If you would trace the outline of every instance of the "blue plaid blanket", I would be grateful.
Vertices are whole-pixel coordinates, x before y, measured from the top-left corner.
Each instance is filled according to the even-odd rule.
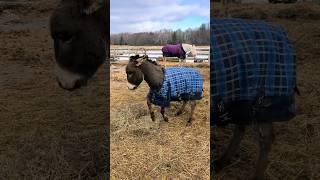
[[[164,71],[165,75],[162,86],[160,90],[150,90],[147,97],[150,99],[151,103],[162,107],[166,107],[170,106],[170,101],[194,100],[198,100],[202,98],[202,88],[203,82],[201,74],[196,70],[192,68],[177,68],[173,67],[171,68],[166,68]]]
[[[211,87],[211,105],[216,108],[217,104],[221,100],[226,103],[244,100],[252,101],[261,96],[271,97],[274,96],[289,96],[293,94],[296,81],[296,61],[295,63],[296,56],[292,45],[289,41],[286,33],[279,27],[268,24],[266,22],[255,20],[248,20],[232,18],[211,19],[211,45],[210,49]]]

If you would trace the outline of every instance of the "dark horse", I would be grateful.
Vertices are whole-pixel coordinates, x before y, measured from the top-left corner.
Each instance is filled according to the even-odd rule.
[[[180,115],[183,111],[185,107],[187,102],[190,101],[191,105],[191,111],[187,125],[191,125],[193,117],[194,110],[196,105],[196,100],[200,100],[202,97],[202,78],[200,74],[197,70],[190,68],[168,68],[164,69],[154,61],[149,60],[147,55],[141,56],[137,55],[135,56],[131,56],[128,64],[126,67],[126,71],[128,83],[128,88],[132,90],[136,89],[144,79],[150,87],[150,90],[147,99],[147,104],[150,112],[151,118],[154,122],[155,116],[153,111],[152,104],[157,105],[161,107],[161,113],[163,117],[164,121],[168,121],[168,117],[165,114],[165,107],[169,107],[171,101],[183,101],[183,104],[181,108],[175,115]]]
[[[51,35],[54,41],[54,47],[56,63],[56,76],[58,84],[64,89],[69,90],[73,90],[87,84],[87,79],[91,78],[106,59],[107,53],[107,39],[109,22],[107,20],[107,11],[109,11],[108,6],[109,1],[105,0],[62,0],[53,13],[50,20],[50,25]]]

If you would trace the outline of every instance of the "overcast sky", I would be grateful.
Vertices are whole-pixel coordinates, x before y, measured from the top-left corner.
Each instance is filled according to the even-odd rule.
[[[209,23],[210,9],[210,0],[111,0],[111,10],[110,14],[111,26],[111,33],[132,32],[144,32],[157,31],[161,29],[170,29],[175,30],[179,29],[195,28],[199,26],[204,23]]]

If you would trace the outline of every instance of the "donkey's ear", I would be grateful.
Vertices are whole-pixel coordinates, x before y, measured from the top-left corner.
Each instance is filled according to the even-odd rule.
[[[90,15],[94,13],[100,9],[101,8],[103,8],[103,4],[105,3],[105,0],[81,0],[82,6],[81,10],[83,14],[88,15]]]
[[[137,55],[138,57],[136,60],[136,66],[140,66],[145,60],[148,60],[148,55],[144,55],[140,57],[141,56]]]
[[[139,57],[139,55],[134,55],[136,56],[130,56],[129,60],[132,61],[134,61],[138,59]]]
[[[142,56],[141,58],[136,59],[136,66],[140,66],[144,61],[145,60]]]
[[[134,57],[135,56],[130,56],[129,59],[129,61],[131,61],[135,60]]]

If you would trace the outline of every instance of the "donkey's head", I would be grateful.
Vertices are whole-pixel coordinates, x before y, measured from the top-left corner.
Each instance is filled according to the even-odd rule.
[[[54,41],[54,47],[56,63],[56,76],[59,84],[63,89],[72,90],[78,88],[86,84],[88,79],[94,75],[98,68],[106,59],[106,48],[107,28],[108,24],[107,19],[107,0],[62,0],[52,15],[50,21],[50,27],[51,35]]]
[[[128,89],[133,90],[137,88],[140,85],[144,78],[144,75],[142,71],[139,67],[143,62],[144,61],[149,57],[147,56],[142,56],[136,55],[130,57],[129,62],[126,67],[126,71],[128,83]]]
[[[154,61],[150,60],[147,55],[140,56],[138,55],[134,55],[136,56],[131,56],[129,62],[126,67],[126,71],[128,83],[128,87],[131,91],[135,89],[140,85],[143,80],[145,80],[151,89],[157,89],[161,88],[164,75],[163,68],[158,64]]]

